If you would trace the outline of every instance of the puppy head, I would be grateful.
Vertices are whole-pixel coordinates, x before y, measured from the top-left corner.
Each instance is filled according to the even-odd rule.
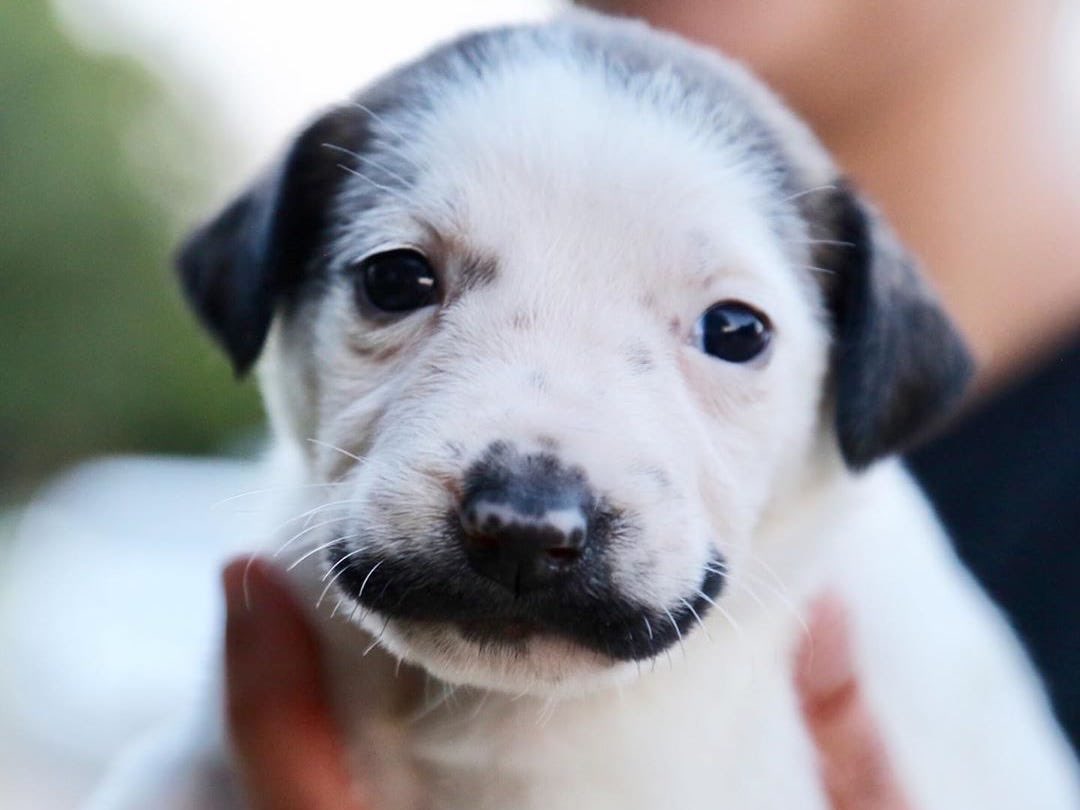
[[[968,356],[887,229],[837,176],[807,132],[741,71],[720,58],[635,25],[575,15],[552,24],[482,33],[444,46],[319,119],[297,138],[283,163],[190,239],[180,257],[181,274],[194,307],[243,373],[269,338],[265,386],[283,438],[304,446],[311,479],[335,483],[333,501],[346,504],[314,537],[330,584],[383,644],[446,679],[511,690],[560,691],[610,677],[693,633],[708,611],[721,610],[765,515],[822,471],[822,449],[857,469],[903,446],[955,398],[966,375]]]

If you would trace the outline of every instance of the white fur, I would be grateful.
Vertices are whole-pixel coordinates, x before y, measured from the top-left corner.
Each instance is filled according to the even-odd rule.
[[[676,79],[662,72],[626,92],[614,92],[602,72],[521,37],[507,45],[507,65],[482,81],[433,83],[429,104],[376,125],[376,136],[417,174],[410,191],[381,194],[375,207],[350,208],[349,200],[372,195],[370,180],[351,178],[335,252],[337,268],[389,247],[412,246],[439,257],[449,290],[471,253],[496,258],[496,279],[461,294],[438,317],[429,308],[377,329],[358,317],[350,288],[341,277],[297,316],[276,323],[262,362],[262,381],[284,457],[283,485],[338,480],[325,492],[289,503],[280,520],[326,505],[267,544],[271,552],[302,530],[281,558],[291,560],[333,539],[334,521],[344,521],[382,554],[410,553],[455,502],[449,485],[490,442],[507,439],[525,450],[555,441],[562,461],[584,468],[595,488],[634,508],[641,530],[617,555],[613,576],[622,593],[661,609],[693,594],[714,548],[726,558],[728,581],[714,609],[673,648],[649,661],[617,664],[568,642],[535,636],[521,653],[478,648],[449,627],[418,626],[361,609],[314,553],[292,572],[330,651],[334,698],[353,745],[357,768],[381,790],[380,808],[825,808],[825,801],[791,683],[791,660],[808,597],[828,587],[841,593],[851,611],[861,679],[905,785],[920,810],[1080,807],[1074,764],[1036,681],[1004,622],[959,566],[926,504],[895,461],[854,476],[840,462],[823,397],[829,342],[802,233],[778,236],[770,218],[783,203],[743,144],[719,137],[701,100],[679,96]],[[232,806],[223,786],[215,802],[201,798],[226,759],[215,699],[197,730],[150,749],[93,808]],[[723,299],[745,300],[769,315],[776,335],[766,355],[746,365],[723,363],[697,350],[694,324],[704,308]],[[815,143],[765,92],[728,63],[637,27],[624,36],[688,54],[745,91],[785,147],[800,154],[808,182],[826,182],[833,171]],[[621,25],[577,15],[561,25],[606,30]],[[625,356],[644,352],[652,359],[649,373],[634,373]],[[389,362],[370,358],[379,349],[398,349]],[[399,708],[418,683],[422,696]]]

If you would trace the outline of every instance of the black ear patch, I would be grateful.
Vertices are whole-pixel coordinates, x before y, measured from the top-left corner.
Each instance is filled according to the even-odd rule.
[[[346,174],[339,165],[342,156],[324,145],[329,144],[356,152],[366,139],[366,121],[359,108],[350,106],[333,109],[314,122],[295,140],[284,160],[210,221],[193,232],[182,245],[176,260],[185,295],[207,328],[229,356],[238,375],[248,371],[260,353],[279,302],[303,281],[312,260],[328,229],[331,203]]]
[[[834,326],[833,385],[836,431],[842,455],[850,468],[858,469],[883,456],[904,450],[949,412],[962,395],[973,372],[973,363],[964,343],[918,271],[915,263],[886,225],[845,183],[823,195],[808,195],[808,215],[816,233],[822,227],[831,243],[820,247],[814,263],[832,272],[825,284]]]

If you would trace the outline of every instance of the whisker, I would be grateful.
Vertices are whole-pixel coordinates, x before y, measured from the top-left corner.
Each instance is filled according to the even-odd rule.
[[[362,583],[357,596],[357,601],[361,601],[364,590],[374,571],[380,567],[385,560],[379,560],[369,571]]]
[[[322,577],[320,581],[324,582],[332,575],[333,571],[350,558],[368,549],[370,547],[366,545],[365,546],[361,546],[349,552],[338,559]],[[342,539],[352,539],[361,535],[357,534]]]
[[[355,622],[357,614],[361,609],[362,607],[359,602],[355,602],[353,607],[349,614],[348,619],[349,623]]]
[[[350,514],[324,521],[308,526],[292,536],[271,556],[276,560],[290,545],[300,538],[318,529],[350,518]]]
[[[717,610],[731,626],[741,640],[745,640],[742,628],[729,612],[719,604],[714,602],[715,607]]]
[[[246,561],[242,577],[242,589],[246,611],[251,612],[252,606],[249,584],[249,578],[250,570],[257,557],[256,553],[250,553]]]
[[[337,500],[324,502],[316,506],[302,512],[285,521],[282,525],[286,525],[302,518],[311,516],[335,506],[346,506],[361,505],[364,503],[362,499],[356,498],[346,498]]]
[[[396,198],[403,203],[411,206],[413,201],[400,192],[376,181],[363,173],[341,163],[337,163],[337,167],[348,173],[365,181],[379,190]]]
[[[210,505],[209,509],[215,509],[233,501],[256,495],[267,494],[284,491],[336,486],[338,482],[325,482],[323,483],[313,483],[298,485],[291,485],[271,487],[251,490],[232,495],[215,502]]]
[[[359,462],[365,461],[365,458],[351,452],[345,449],[335,445],[315,438],[310,437],[306,440],[311,443],[340,453]]]
[[[291,563],[286,569],[287,572],[291,571],[307,559],[319,552],[327,549],[346,540],[356,538],[359,534],[355,534],[335,538],[327,543],[318,546],[308,551]]]
[[[793,201],[805,196],[815,193],[828,190],[836,190],[836,184],[824,184],[800,191],[790,195],[780,200],[780,204],[782,204]]]
[[[757,593],[742,577],[735,579],[734,583],[751,597],[758,606],[764,610],[767,609],[761,598]]]
[[[685,648],[683,642],[683,636],[681,631],[678,626],[678,625],[670,611],[665,606],[663,609],[677,635],[681,650],[684,657],[685,657]]]
[[[323,143],[321,146],[328,149],[342,153],[373,167],[381,171],[392,178],[402,183],[405,187],[409,187],[411,183],[400,175],[368,157],[359,153],[337,145],[329,143]]]
[[[439,695],[435,699],[431,699],[428,694],[433,680],[425,671],[424,676],[424,688],[423,705],[410,715],[409,721],[413,723],[417,723],[442,706],[448,699],[449,693],[447,687],[449,685],[440,683],[441,690]],[[487,693],[485,693],[485,700]]]
[[[856,247],[855,243],[843,240],[823,239],[809,238],[807,239],[787,239],[786,242],[794,244],[821,245],[838,246],[852,248]]]
[[[694,617],[705,636],[707,640],[712,641],[712,638],[704,624],[700,616],[689,601],[684,598],[680,600]]]
[[[321,605],[329,591],[338,579],[349,569],[345,565],[330,581],[326,583],[315,604],[316,611]],[[369,578],[371,573],[382,563],[379,561],[368,575]],[[359,604],[359,596],[354,600]],[[367,578],[364,579],[364,586],[367,582]]]
[[[696,594],[714,608],[718,607],[717,603],[700,589],[696,589]]]
[[[475,721],[479,716],[482,710],[486,704],[492,692],[485,690],[473,711],[471,719]]]
[[[369,107],[357,101],[351,101],[351,105],[362,111],[381,124],[386,131],[402,142],[407,142],[406,133],[390,125],[388,121]],[[380,147],[392,152],[408,162],[419,171],[423,169],[416,159],[394,144],[382,140]]]
[[[762,578],[744,569],[742,572],[742,576],[747,578],[760,587],[766,589],[769,593],[775,597],[780,604],[788,610],[798,623],[804,635],[809,636],[810,631],[805,619],[802,614],[784,592]]]
[[[548,697],[543,704],[537,713],[536,724],[538,728],[542,728],[550,722],[554,715],[558,702],[557,698],[553,697]]]
[[[387,616],[379,633],[363,652],[361,657],[366,657],[378,644],[384,634],[389,622],[389,616]]]
[[[294,516],[284,520],[272,529],[268,534],[275,535],[291,523],[295,522],[304,518],[309,518],[302,528],[309,528],[310,524],[310,518],[334,506],[339,506],[358,505],[363,503],[358,499],[343,499],[345,500],[330,501],[304,511]],[[284,549],[282,546],[274,556],[281,553]]]

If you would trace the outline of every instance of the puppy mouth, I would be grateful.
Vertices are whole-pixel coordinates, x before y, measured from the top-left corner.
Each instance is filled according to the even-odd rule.
[[[344,546],[334,546],[328,552],[329,567],[338,571],[336,586],[346,598],[367,611],[406,624],[453,628],[463,641],[484,648],[524,649],[531,640],[545,638],[562,640],[616,662],[639,661],[653,658],[692,634],[715,603],[725,583],[723,558],[715,551],[698,584],[686,596],[664,606],[644,604],[620,592],[609,577],[592,567],[588,575],[568,578],[559,587],[518,595],[474,574],[463,561],[452,559],[430,559],[351,552]]]

